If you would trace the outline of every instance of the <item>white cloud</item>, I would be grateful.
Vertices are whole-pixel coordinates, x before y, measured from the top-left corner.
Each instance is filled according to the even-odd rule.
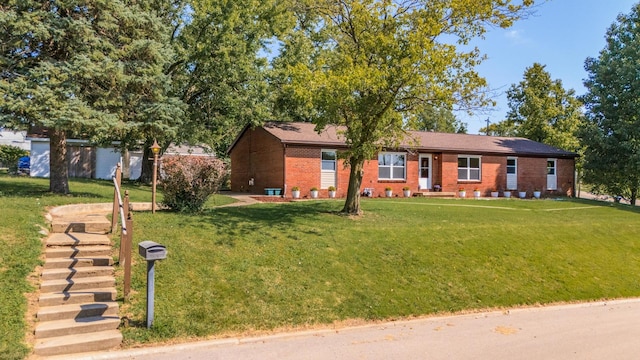
[[[524,36],[524,32],[523,32],[519,30],[513,29],[511,30],[510,30],[505,33],[505,37],[511,41],[511,43],[519,45],[520,44],[524,44],[529,42],[529,39]]]

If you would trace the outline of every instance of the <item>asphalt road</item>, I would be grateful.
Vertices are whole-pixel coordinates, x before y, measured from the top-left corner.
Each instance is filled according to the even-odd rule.
[[[170,346],[144,348],[82,356],[78,359],[134,359],[138,360],[209,359],[303,360],[324,359],[520,359],[640,359],[640,299],[614,301],[519,309],[395,322],[350,328],[286,333],[261,337],[216,340]]]

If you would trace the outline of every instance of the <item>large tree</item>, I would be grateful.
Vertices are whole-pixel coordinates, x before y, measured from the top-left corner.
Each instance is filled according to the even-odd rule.
[[[0,123],[15,130],[37,126],[47,129],[50,140],[50,191],[58,193],[68,193],[68,170],[66,164],[66,140],[68,136],[84,136],[99,144],[121,139],[123,146],[157,136],[161,137],[175,129],[181,116],[180,101],[167,95],[170,89],[165,67],[173,57],[171,48],[167,46],[170,30],[149,4],[132,0],[58,0],[48,1],[10,0],[0,6],[0,99]]]
[[[286,64],[286,75],[279,78],[282,95],[281,106],[294,107],[298,116],[314,122],[319,131],[329,124],[343,125],[343,132],[348,148],[343,156],[350,169],[349,186],[343,212],[353,214],[360,214],[360,192],[365,160],[370,159],[383,147],[394,148],[407,135],[403,127],[407,118],[428,106],[439,108],[463,107],[468,109],[485,104],[487,100],[479,90],[487,85],[474,69],[483,58],[478,49],[466,46],[471,38],[483,35],[486,26],[508,27],[535,1],[487,0],[297,0],[292,5],[298,20],[296,30],[291,37],[285,39],[281,64]]]
[[[640,185],[640,96],[640,78],[639,74],[640,52],[640,4],[635,4],[629,14],[621,14],[608,30],[606,36],[607,44],[597,58],[588,58],[585,63],[585,68],[588,74],[584,84],[588,91],[583,98],[586,107],[587,121],[582,131],[582,140],[586,146],[585,159],[585,180],[608,194],[620,195],[629,199],[635,205]]]
[[[560,79],[552,80],[550,74],[545,70],[545,66],[535,62],[533,65],[525,70],[523,80],[517,84],[513,84],[507,92],[509,109],[506,120],[491,130],[502,131],[567,150],[572,151],[578,151],[580,147],[577,132],[583,118],[580,101],[576,97],[573,89],[565,90]]]
[[[227,1],[205,0],[185,0],[189,5],[188,21],[176,33],[175,41],[181,49],[181,58],[176,63],[174,76],[177,93],[188,106],[187,121],[180,131],[181,138],[194,142],[207,143],[220,155],[224,155],[233,138],[232,134],[236,134],[247,124],[257,125],[271,118],[270,95],[267,82],[268,48],[275,35],[281,34],[288,26],[290,16],[285,2],[276,0],[243,0]]]

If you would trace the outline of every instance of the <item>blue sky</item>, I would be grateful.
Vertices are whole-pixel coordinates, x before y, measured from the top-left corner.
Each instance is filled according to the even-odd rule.
[[[497,92],[497,105],[490,111],[469,116],[465,114],[456,114],[460,120],[467,123],[470,134],[477,134],[479,129],[485,126],[487,117],[493,123],[503,120],[508,110],[508,104],[505,93],[511,85],[521,81],[525,70],[536,62],[546,65],[546,71],[550,74],[552,79],[560,79],[565,89],[574,89],[577,95],[583,95],[586,91],[581,82],[588,76],[584,70],[584,62],[587,57],[597,57],[600,51],[604,48],[606,31],[620,13],[629,14],[633,5],[639,0],[550,0],[535,7],[535,14],[526,19],[516,22],[510,29],[490,29],[484,40],[480,39],[473,42],[488,58],[477,69],[481,75],[487,79],[489,86]]]

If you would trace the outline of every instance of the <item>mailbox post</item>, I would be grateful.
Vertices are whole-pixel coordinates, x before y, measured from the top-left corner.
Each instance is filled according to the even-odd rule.
[[[155,278],[155,268],[154,270],[155,261],[165,259],[167,254],[166,247],[158,243],[151,241],[144,241],[139,244],[139,253],[147,262],[147,329],[152,327],[154,316],[154,305],[155,283],[154,276]]]

